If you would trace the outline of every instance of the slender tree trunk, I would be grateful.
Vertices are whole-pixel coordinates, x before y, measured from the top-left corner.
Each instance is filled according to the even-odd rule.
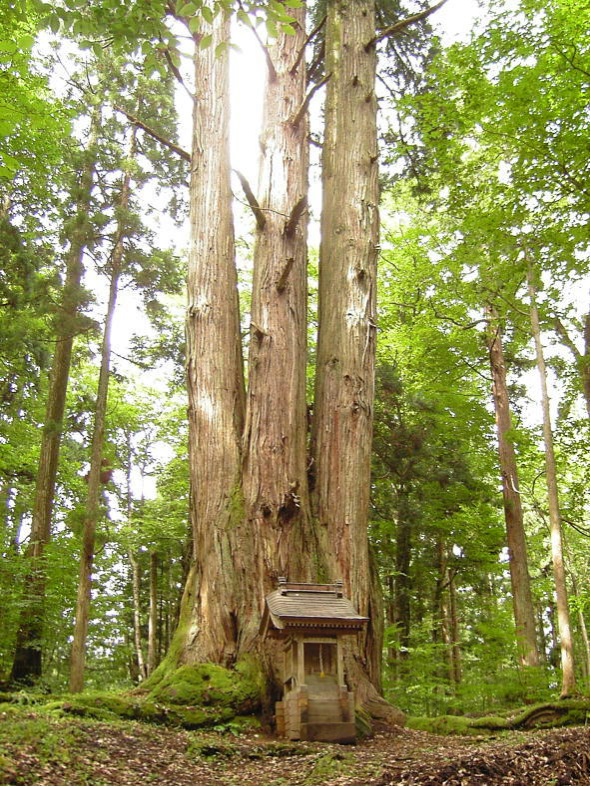
[[[249,557],[249,537],[244,531],[244,504],[241,487],[241,444],[245,401],[230,177],[229,142],[229,84],[227,48],[216,54],[216,48],[229,42],[230,19],[221,12],[195,36],[195,94],[190,185],[190,240],[188,266],[187,349],[187,382],[189,401],[190,514],[193,531],[193,561],[188,575],[180,611],[179,623],[170,649],[168,662],[213,662],[230,666],[237,659],[239,635],[237,610],[240,602],[240,585],[249,581],[254,569]],[[204,35],[211,35],[211,45],[201,49],[198,43]]]
[[[138,669],[138,676],[140,681],[145,679],[148,673],[143,653],[141,630],[141,574],[139,562],[137,558],[130,549],[128,554],[130,562],[132,577],[133,622],[134,644]]]
[[[312,528],[307,476],[307,413],[306,400],[308,127],[306,106],[305,11],[303,7],[288,10],[295,19],[293,35],[280,34],[267,49],[268,70],[262,127],[257,216],[249,356],[249,378],[244,439],[243,487],[248,531],[253,534],[256,563],[252,592],[245,593],[246,607],[242,607],[243,645],[248,651],[258,634],[261,601],[276,585],[278,576],[287,576],[294,581],[312,581],[320,559]],[[249,638],[247,628],[249,619],[251,623]]]
[[[457,606],[457,594],[455,584],[455,576],[453,570],[448,567],[448,583],[449,605],[448,609],[450,641],[450,654],[451,676],[452,682],[457,688],[460,684],[462,678],[461,661],[460,630]]]
[[[394,589],[395,593],[395,621],[397,628],[400,649],[399,658],[404,659],[408,658],[408,649],[410,642],[411,615],[410,606],[410,589],[411,533],[412,535],[410,515],[406,491],[402,490],[399,500],[396,534],[396,569]]]
[[[387,592],[385,604],[385,612],[386,626],[391,627],[395,627],[396,623],[395,588],[395,576],[389,573],[385,579],[387,587]],[[387,660],[389,667],[393,670],[396,678],[398,674],[398,662],[401,656],[400,649],[388,642],[387,655]]]
[[[576,689],[575,682],[574,651],[571,632],[562,538],[562,531],[556,468],[550,412],[550,405],[547,387],[547,375],[542,343],[536,299],[536,289],[532,265],[528,260],[528,285],[530,300],[530,313],[532,330],[536,351],[536,357],[541,389],[546,476],[549,512],[552,560],[556,595],[556,605],[561,654],[562,677],[561,698],[573,695]]]
[[[147,670],[142,647],[141,622],[141,571],[139,561],[133,550],[133,546],[129,545],[128,554],[131,570],[133,633],[134,648],[136,656],[137,668],[137,679],[142,682],[147,676]],[[126,430],[126,516],[128,525],[131,526],[133,511],[132,480],[132,459],[131,430]],[[143,499],[139,505],[143,507]]]
[[[32,517],[30,541],[26,556],[30,561],[30,569],[24,581],[23,601],[10,680],[27,683],[33,682],[42,676],[42,646],[46,588],[45,548],[51,537],[51,524],[63,423],[73,344],[77,329],[76,322],[80,306],[84,251],[92,233],[92,227],[88,221],[95,166],[95,147],[100,117],[97,109],[92,115],[90,136],[84,162],[76,189],[76,214],[72,223],[70,245],[66,262],[66,273],[59,312],[55,323],[56,343],[50,375],[45,420],[42,436]]]
[[[83,530],[78,589],[70,664],[70,675],[69,690],[73,693],[82,691],[84,681],[85,651],[91,600],[92,573],[94,561],[95,539],[96,528],[100,513],[100,503],[101,475],[110,364],[111,334],[112,322],[117,299],[118,273],[114,272],[111,277],[111,283],[102,348],[102,356],[97,395],[93,434]]]
[[[505,365],[498,317],[493,306],[489,304],[486,308],[487,318],[487,338],[493,387],[493,396],[498,439],[498,447],[509,558],[514,616],[520,663],[525,666],[539,666],[534,610],[528,570],[527,552],[515,451],[509,435],[511,427],[511,417]]]
[[[158,655],[157,639],[158,627],[158,554],[154,551],[150,551],[150,558],[149,605],[148,626],[148,647],[147,674],[150,675],[155,669],[157,665]]]
[[[84,682],[85,654],[86,642],[91,600],[92,572],[94,562],[95,540],[96,528],[100,513],[101,470],[103,466],[103,453],[110,370],[112,326],[117,302],[119,280],[123,263],[124,249],[124,239],[126,235],[125,216],[129,207],[131,176],[128,171],[123,177],[119,206],[123,218],[119,221],[115,246],[112,254],[110,287],[104,329],[91,450],[90,468],[83,529],[79,579],[70,665],[69,689],[73,693],[82,691]],[[135,129],[133,129],[131,139],[131,159],[135,151]]]
[[[580,384],[581,391],[585,400],[588,416],[590,412],[590,314],[584,315],[582,329],[583,349],[581,352],[576,344],[572,339],[562,321],[557,317],[553,320],[558,335],[561,339],[564,345],[571,351],[577,368]]]

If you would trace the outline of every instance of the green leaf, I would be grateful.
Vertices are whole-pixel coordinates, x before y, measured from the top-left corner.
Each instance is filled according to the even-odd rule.
[[[204,49],[211,45],[212,41],[212,34],[208,34],[203,36],[199,42],[199,47],[200,49]]]
[[[197,12],[197,7],[195,3],[189,2],[190,3],[177,4],[177,11],[178,15],[182,17],[187,17],[192,16]]]
[[[18,123],[16,119],[11,117],[2,117],[0,120],[0,136],[8,136],[17,127]]]
[[[3,39],[5,40],[0,40],[0,52],[5,52],[13,54],[17,51],[17,46],[15,42],[11,40]]]
[[[248,26],[250,26],[251,22],[250,18],[247,12],[240,8],[237,12],[237,19],[244,24]]]
[[[18,48],[22,51],[27,51],[31,49],[33,45],[35,40],[33,36],[28,34],[24,34],[17,39],[17,44]]]
[[[199,16],[195,16],[190,18],[188,22],[188,26],[191,33],[198,33],[202,26],[202,21]]]

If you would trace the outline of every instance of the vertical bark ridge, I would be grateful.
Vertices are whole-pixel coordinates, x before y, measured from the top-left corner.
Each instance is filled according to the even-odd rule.
[[[190,188],[190,241],[188,267],[188,299],[186,325],[189,432],[189,462],[191,470],[191,496],[190,511],[193,533],[193,561],[187,579],[178,628],[171,649],[171,658],[190,662],[207,661],[230,664],[236,659],[238,634],[235,621],[240,574],[247,575],[252,571],[249,556],[238,547],[242,526],[243,505],[240,484],[240,443],[244,414],[244,390],[237,280],[235,259],[229,151],[229,74],[227,50],[215,52],[219,45],[229,42],[230,18],[220,12],[209,26],[206,22],[197,36],[194,59],[196,100],[194,106]],[[211,35],[211,42],[205,49],[198,46],[203,35]]]
[[[342,578],[347,593],[362,614],[370,614],[373,627],[360,649],[359,660],[378,686],[381,619],[379,609],[371,610],[372,598],[367,533],[374,386],[377,254],[379,233],[379,204],[375,82],[376,58],[375,47],[365,45],[375,37],[375,9],[373,0],[330,0],[327,9],[326,38],[326,72],[329,76],[325,109],[325,134],[322,159],[323,175],[319,294],[319,326],[315,404],[314,449],[317,509],[333,576]]]
[[[258,607],[264,597],[274,586],[278,576],[285,575],[300,581],[314,578],[314,561],[317,556],[312,532],[307,480],[306,344],[307,340],[307,239],[308,131],[307,112],[299,112],[304,105],[306,86],[305,61],[297,57],[305,43],[305,11],[305,7],[288,10],[295,19],[295,35],[281,34],[267,50],[272,66],[268,70],[261,138],[261,154],[257,200],[265,220],[258,223],[254,254],[253,292],[249,357],[249,378],[244,439],[243,485],[247,518],[254,540],[258,564],[252,602]],[[252,636],[256,634],[253,618]]]

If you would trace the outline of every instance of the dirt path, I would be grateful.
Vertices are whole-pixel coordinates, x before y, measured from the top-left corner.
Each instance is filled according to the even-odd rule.
[[[286,742],[265,736],[191,732],[169,729],[135,722],[111,723],[72,719],[39,719],[33,712],[21,717],[9,736],[2,733],[2,727],[16,719],[0,718],[0,783],[18,785],[404,785],[589,785],[589,729],[584,727],[505,734],[494,739],[441,736],[399,728],[381,728],[370,738],[355,746]]]

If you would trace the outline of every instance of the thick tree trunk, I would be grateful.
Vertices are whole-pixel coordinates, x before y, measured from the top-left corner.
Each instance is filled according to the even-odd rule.
[[[26,555],[32,564],[24,582],[23,601],[10,680],[19,682],[30,683],[40,678],[42,673],[42,646],[45,611],[46,575],[44,560],[45,547],[51,539],[51,523],[68,382],[73,344],[77,329],[76,321],[80,307],[81,293],[80,289],[83,272],[83,254],[93,229],[89,222],[89,214],[95,164],[97,130],[100,119],[96,111],[92,116],[90,136],[84,162],[76,190],[76,213],[66,263],[66,273],[59,312],[55,321],[56,343],[50,375],[48,397],[41,446],[32,516],[30,540]]]
[[[358,701],[369,705],[378,699],[375,689],[380,683],[383,624],[380,593],[371,593],[375,587],[370,572],[367,531],[369,502],[376,331],[376,276],[379,230],[379,203],[375,83],[376,49],[366,44],[375,36],[375,9],[373,0],[329,0],[327,7],[326,38],[326,73],[329,77],[325,109],[325,131],[322,160],[323,192],[319,278],[319,320],[314,427],[315,498],[320,529],[332,577],[342,579],[347,593],[360,613],[371,618],[366,634],[359,639],[349,659],[349,669],[357,686]]]
[[[527,552],[515,451],[509,435],[511,427],[511,415],[499,321],[494,307],[490,304],[486,306],[487,322],[487,339],[492,377],[494,408],[497,428],[499,460],[502,482],[502,488],[509,560],[514,617],[520,662],[525,666],[538,666],[539,660],[535,623],[535,613],[533,605],[528,569]]]
[[[117,302],[119,281],[124,257],[124,239],[127,235],[126,218],[131,190],[131,175],[127,171],[123,177],[119,203],[118,207],[122,217],[118,223],[115,246],[112,255],[110,287],[104,328],[94,424],[91,447],[91,454],[82,538],[79,579],[70,663],[69,689],[73,693],[82,691],[84,683],[85,651],[91,600],[92,573],[94,561],[96,529],[100,513],[101,472],[103,468],[103,455],[110,371],[112,326]],[[130,141],[130,159],[134,157],[136,129],[132,129]]]
[[[326,173],[322,231],[321,316],[319,368],[316,391],[315,466],[320,532],[313,526],[307,487],[305,386],[306,374],[306,107],[302,49],[305,38],[303,9],[289,9],[297,19],[295,36],[280,36],[268,53],[269,78],[267,87],[259,200],[247,194],[257,220],[248,394],[243,430],[244,398],[227,149],[227,57],[215,49],[228,40],[229,26],[221,13],[202,32],[211,35],[211,45],[196,52],[196,100],[191,176],[191,238],[188,285],[187,354],[190,432],[191,504],[195,552],[182,603],[180,621],[167,659],[151,680],[156,683],[168,669],[186,663],[210,661],[230,666],[241,654],[256,650],[273,672],[273,647],[263,647],[257,639],[263,599],[281,573],[294,580],[342,578],[356,607],[370,619],[367,632],[347,653],[348,675],[359,700],[372,714],[400,721],[403,717],[379,697],[382,628],[381,594],[370,558],[367,534],[374,383],[376,262],[378,235],[378,195],[374,48],[365,46],[375,35],[373,2],[329,3],[329,91],[324,165]]]
[[[215,51],[229,42],[230,20],[221,12],[195,36],[195,94],[190,185],[190,240],[188,266],[187,347],[187,381],[189,405],[190,514],[193,532],[193,561],[189,570],[180,611],[179,623],[168,655],[168,662],[214,662],[231,666],[238,654],[240,587],[249,581],[253,571],[248,537],[244,532],[244,504],[241,487],[241,439],[244,416],[244,386],[230,176],[228,50]],[[211,35],[211,45],[201,49],[198,42],[206,35]]]
[[[546,367],[541,339],[539,319],[536,300],[536,289],[532,265],[528,261],[528,285],[530,300],[530,313],[532,330],[536,351],[537,366],[540,378],[545,456],[546,480],[547,485],[552,559],[556,596],[556,604],[561,656],[562,677],[561,698],[572,696],[575,692],[574,650],[571,632],[565,569],[563,551],[561,518],[560,511],[556,468],[547,381]]]
[[[244,439],[243,485],[246,517],[254,542],[255,568],[251,592],[246,594],[241,616],[244,623],[250,619],[250,636],[245,632],[243,647],[250,649],[260,621],[260,605],[266,594],[275,588],[278,576],[285,576],[295,581],[315,581],[320,557],[312,528],[307,476],[306,352],[307,336],[307,218],[308,157],[305,59],[302,55],[306,40],[305,11],[303,7],[289,10],[294,19],[294,35],[281,34],[267,50],[268,69],[262,129],[257,218],[249,356],[249,378]]]

